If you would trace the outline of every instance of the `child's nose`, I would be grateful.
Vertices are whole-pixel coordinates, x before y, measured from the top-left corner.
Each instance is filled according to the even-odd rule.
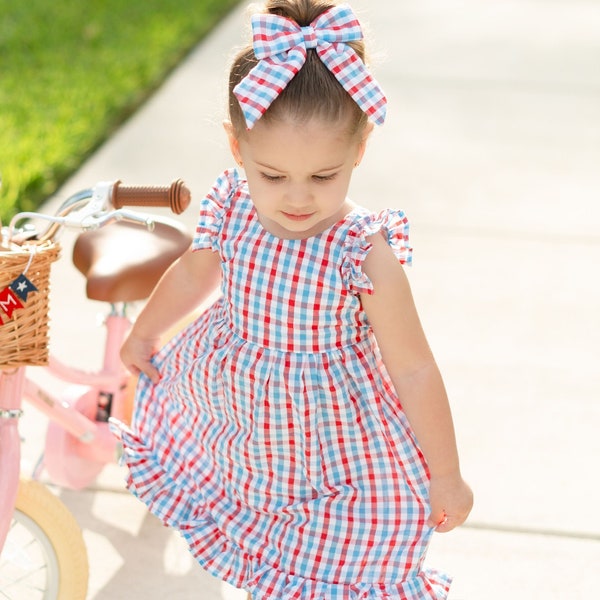
[[[295,206],[303,206],[309,203],[311,200],[312,195],[308,187],[304,185],[292,185],[288,191],[287,198],[289,203]]]

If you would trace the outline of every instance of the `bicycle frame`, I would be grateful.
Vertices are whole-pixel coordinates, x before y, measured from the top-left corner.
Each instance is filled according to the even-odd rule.
[[[0,396],[3,406],[0,421],[0,459],[2,466],[0,473],[0,518],[0,549],[3,547],[10,524],[10,516],[13,512],[16,498],[20,467],[20,441],[18,429],[18,420],[22,413],[21,408],[25,369],[21,367],[13,370],[0,370]]]
[[[50,418],[45,450],[44,463],[53,482],[75,489],[87,487],[106,464],[114,462],[118,455],[118,442],[108,429],[108,417],[125,418],[124,396],[131,376],[119,360],[119,350],[131,325],[124,306],[119,313],[114,305],[106,320],[106,338],[102,368],[96,372],[84,371],[67,365],[51,355],[48,367],[43,368],[52,376],[78,387],[67,387],[60,397],[53,396],[29,377],[24,378],[24,398]],[[77,456],[77,469],[68,464],[73,451]]]
[[[118,314],[113,311],[106,319],[107,334],[102,369],[97,372],[90,372],[66,365],[54,356],[50,356],[48,366],[42,368],[53,376],[64,381],[74,384],[78,384],[90,387],[113,397],[111,416],[123,419],[122,408],[118,400],[124,384],[129,377],[119,358],[119,350],[131,325],[130,319],[124,314]],[[24,392],[26,399],[53,420],[60,424],[73,435],[85,443],[92,443],[97,429],[97,423],[81,415],[76,414],[62,402],[48,393],[40,386],[33,382],[30,378],[26,378]]]

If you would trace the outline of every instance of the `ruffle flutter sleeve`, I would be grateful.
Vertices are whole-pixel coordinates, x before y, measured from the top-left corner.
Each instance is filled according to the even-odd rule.
[[[210,249],[216,252],[220,250],[220,235],[224,217],[230,205],[234,194],[239,184],[238,172],[234,169],[230,169],[225,171],[218,177],[209,193],[203,198],[200,204],[199,216],[192,245],[192,250]]]
[[[346,287],[350,292],[356,295],[373,293],[373,284],[363,271],[362,266],[365,259],[372,246],[368,239],[372,235],[379,233],[383,235],[400,263],[406,265],[410,265],[412,261],[412,249],[409,243],[409,225],[408,220],[404,212],[398,209],[386,209],[379,213],[363,213],[351,225],[346,236],[341,271],[343,280]]]

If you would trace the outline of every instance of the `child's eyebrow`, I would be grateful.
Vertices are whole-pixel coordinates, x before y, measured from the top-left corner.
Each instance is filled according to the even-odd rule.
[[[344,163],[342,163],[337,165],[320,169],[317,171],[315,172],[321,173],[319,172],[324,172],[337,170],[343,167],[344,165]]]
[[[268,164],[257,161],[256,160],[256,164],[260,167],[270,170],[281,172],[285,172],[278,169],[278,168]]]

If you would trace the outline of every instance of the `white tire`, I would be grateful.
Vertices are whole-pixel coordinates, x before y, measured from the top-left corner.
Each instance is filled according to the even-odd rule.
[[[11,527],[0,558],[0,597],[14,600],[86,600],[89,570],[87,552],[81,531],[74,517],[63,503],[43,485],[35,481],[21,480]]]

